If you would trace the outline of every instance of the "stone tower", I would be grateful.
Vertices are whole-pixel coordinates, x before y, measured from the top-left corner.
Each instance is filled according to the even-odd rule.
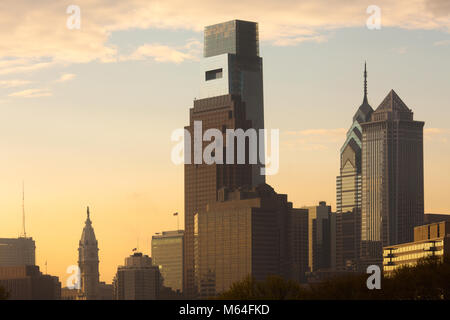
[[[98,298],[99,274],[98,242],[97,242],[90,218],[89,206],[87,208],[87,217],[80,241],[79,242],[79,256],[78,263],[80,270],[81,286],[81,290],[84,296],[88,300],[94,300]]]

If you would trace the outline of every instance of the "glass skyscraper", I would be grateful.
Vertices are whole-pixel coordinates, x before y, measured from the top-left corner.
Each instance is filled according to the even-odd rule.
[[[194,142],[194,121],[202,121],[202,136],[206,130],[213,128],[221,130],[226,141],[226,129],[264,129],[264,122],[262,60],[259,56],[258,29],[258,23],[236,20],[205,27],[204,59],[201,63],[201,70],[199,77],[200,90],[194,105],[190,110],[190,122],[186,129],[190,132],[191,146]],[[196,286],[194,276],[194,215],[205,208],[208,204],[216,201],[218,190],[223,187],[234,189],[245,185],[254,187],[265,182],[265,176],[261,174],[262,165],[258,164],[195,164],[192,153],[190,164],[185,164],[185,252],[184,275],[184,293],[188,298],[196,295]],[[208,144],[204,142],[203,148]]]
[[[354,115],[352,124],[350,128],[347,132],[347,137],[340,151],[340,174],[336,180],[337,199],[336,230],[336,266],[338,270],[347,270],[356,269],[360,251],[361,222],[362,188],[362,129],[361,124],[369,120],[373,110],[368,102],[367,93],[367,70],[365,64],[364,73],[364,95],[363,102]]]

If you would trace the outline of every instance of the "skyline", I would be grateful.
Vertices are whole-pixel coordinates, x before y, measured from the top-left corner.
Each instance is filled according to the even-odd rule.
[[[76,249],[82,228],[86,206],[91,205],[93,224],[100,245],[100,280],[110,282],[112,275],[140,238],[142,251],[149,254],[151,236],[157,232],[176,229],[176,220],[172,212],[183,214],[183,167],[170,163],[170,132],[188,123],[188,107],[197,93],[198,61],[185,61],[174,65],[150,60],[140,62],[121,62],[114,64],[90,63],[22,74],[35,81],[48,82],[61,79],[51,96],[37,96],[27,99],[12,95],[17,87],[0,89],[0,107],[8,117],[2,117],[2,149],[11,151],[10,157],[2,157],[5,176],[0,185],[1,202],[0,211],[8,219],[0,227],[2,237],[14,237],[21,226],[21,184],[25,179],[26,191],[27,233],[36,240],[37,262],[41,267],[48,261],[48,273],[60,276],[61,282],[65,283],[67,265],[76,264]],[[339,152],[352,116],[363,97],[363,63],[367,58],[369,102],[375,109],[392,88],[415,113],[414,118],[425,121],[425,212],[449,213],[450,201],[444,193],[450,186],[450,176],[438,168],[448,168],[450,156],[447,140],[450,136],[447,108],[450,94],[445,91],[450,67],[448,60],[449,45],[432,45],[449,37],[445,32],[433,31],[384,29],[373,31],[361,27],[338,30],[325,42],[306,42],[291,46],[276,46],[264,39],[261,48],[264,60],[266,128],[281,128],[280,173],[266,179],[279,193],[286,193],[296,206],[312,205],[323,199],[335,209],[335,178],[339,172]],[[407,50],[392,51],[377,57],[386,47],[386,37],[394,43],[406,37]],[[149,34],[167,33],[185,40],[192,36],[199,38],[200,32],[184,31],[157,31],[150,29]],[[340,55],[352,42],[356,52]],[[176,87],[177,95],[169,96],[166,87]],[[157,183],[167,176],[168,186]],[[421,74],[421,79],[413,78],[413,74]],[[55,247],[54,239],[62,239]],[[281,56],[284,64],[276,63]],[[417,66],[417,71],[411,70],[411,65]],[[149,87],[161,89],[147,91]]]

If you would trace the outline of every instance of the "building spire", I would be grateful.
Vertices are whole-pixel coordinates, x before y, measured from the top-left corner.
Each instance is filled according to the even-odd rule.
[[[364,72],[364,96],[363,103],[367,103],[368,102],[367,99],[367,74],[366,63],[365,61]]]
[[[87,206],[87,220],[90,220],[90,215],[89,206]]]
[[[25,193],[24,186],[24,182],[23,180],[22,189],[22,237],[26,238],[25,220]]]

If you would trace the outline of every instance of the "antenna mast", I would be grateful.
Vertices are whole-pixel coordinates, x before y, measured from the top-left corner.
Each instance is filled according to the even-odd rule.
[[[26,238],[25,218],[25,204],[24,206],[25,200],[24,184],[24,180],[22,185],[23,189],[22,196],[22,230],[22,237]]]

